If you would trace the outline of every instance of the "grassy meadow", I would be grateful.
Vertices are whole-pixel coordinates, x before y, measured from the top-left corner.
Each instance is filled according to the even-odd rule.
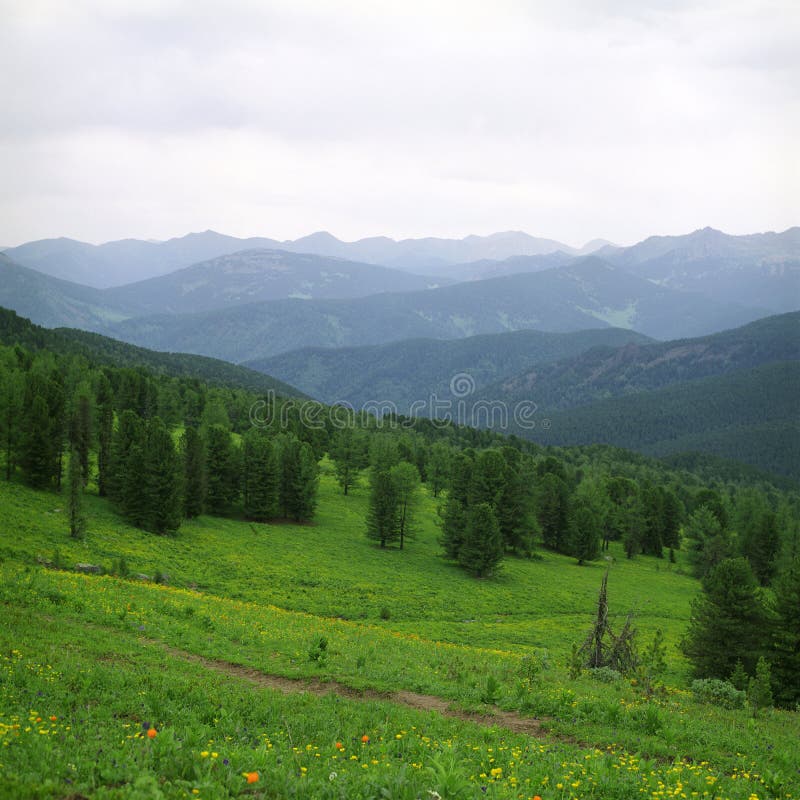
[[[208,516],[184,523],[177,537],[157,537],[128,526],[105,500],[88,495],[89,534],[84,542],[69,540],[61,496],[0,482],[0,797],[105,798],[253,797],[410,798],[572,798],[699,797],[743,800],[800,797],[799,715],[775,710],[753,715],[697,703],[688,690],[688,668],[677,648],[699,586],[682,564],[640,556],[630,562],[614,544],[606,560],[579,568],[573,559],[542,551],[532,560],[507,559],[499,578],[476,581],[440,557],[435,499],[424,496],[415,537],[403,551],[378,549],[364,537],[365,487],[343,497],[325,461],[315,523],[262,525]],[[635,682],[570,676],[566,667],[571,646],[586,636],[604,569],[609,568],[609,602],[616,626],[632,610],[644,646],[660,628],[667,642],[667,688],[649,697]],[[77,574],[75,563],[101,565],[109,575]],[[295,680],[297,692],[265,680],[263,676]],[[165,584],[135,577],[165,575]]]

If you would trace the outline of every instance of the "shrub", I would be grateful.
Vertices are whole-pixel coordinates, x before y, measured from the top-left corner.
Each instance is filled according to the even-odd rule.
[[[746,692],[737,689],[727,681],[716,679],[697,679],[692,682],[691,689],[696,699],[700,702],[715,704],[732,709],[743,708],[746,700]]]
[[[603,683],[614,683],[620,681],[622,677],[620,672],[612,668],[605,666],[587,670],[590,677]]]

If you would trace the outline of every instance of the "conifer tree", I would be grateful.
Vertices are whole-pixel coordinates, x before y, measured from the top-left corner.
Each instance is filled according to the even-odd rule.
[[[391,468],[390,475],[394,488],[394,493],[397,505],[397,537],[400,549],[403,549],[405,540],[413,537],[415,533],[415,516],[418,503],[418,494],[420,482],[420,475],[415,465],[403,461]]]
[[[83,539],[86,533],[87,523],[83,508],[83,490],[84,486],[81,455],[73,445],[69,454],[67,488],[68,492],[67,505],[70,533],[71,538]]]
[[[717,517],[709,506],[705,504],[697,508],[690,517],[684,529],[684,535],[687,540],[689,558],[696,576],[701,579],[712,568],[723,560],[733,555],[733,545],[727,531],[722,528]]]
[[[0,446],[3,450],[5,463],[5,479],[10,480],[16,465],[22,433],[24,383],[22,373],[15,369],[8,368],[0,376]]]
[[[206,493],[206,507],[209,513],[220,515],[226,513],[238,497],[238,479],[237,458],[230,432],[221,425],[211,425],[206,429],[205,440],[207,488]]]
[[[450,484],[445,504],[440,511],[442,535],[440,541],[447,558],[457,560],[463,539],[466,526],[468,506],[472,482],[473,461],[466,452],[456,452],[452,459]]]
[[[27,408],[24,418],[20,463],[25,481],[31,488],[42,489],[52,485],[54,453],[54,447],[50,419],[50,412],[45,398],[40,394],[36,394]]]
[[[781,707],[792,708],[800,701],[800,557],[796,557],[776,580],[774,588],[774,609],[776,618],[773,645],[773,673],[775,678],[776,698]]]
[[[360,471],[367,465],[367,440],[362,431],[350,424],[336,431],[333,437],[330,448],[330,456],[333,461],[337,480],[345,495],[348,495],[349,489],[355,484]]]
[[[144,459],[145,437],[144,425],[138,416],[131,410],[126,410],[120,415],[119,424],[112,440],[109,479],[109,496],[119,506],[121,513],[135,525],[140,526],[144,525],[145,508],[142,490],[144,483]]]
[[[96,396],[97,418],[97,455],[98,477],[98,494],[103,497],[109,494],[111,451],[113,436],[114,411],[113,406],[113,390],[110,382],[105,374],[101,373],[98,382]]]
[[[206,466],[206,456],[204,442],[197,429],[193,426],[186,426],[181,439],[181,450],[183,458],[184,482],[183,505],[183,515],[189,519],[194,518],[203,513],[205,507],[207,483]]]
[[[174,533],[180,526],[182,515],[182,497],[181,490],[182,478],[179,459],[172,436],[161,419],[156,416],[147,422],[143,464],[144,480],[142,488],[144,510],[143,519],[143,528],[159,535]]]
[[[89,482],[89,459],[92,442],[92,407],[89,387],[83,383],[76,391],[71,408],[68,432],[68,437],[71,450],[73,447],[77,451],[80,462],[84,486]]]
[[[578,498],[571,509],[570,518],[570,544],[571,554],[578,560],[578,564],[582,566],[585,562],[596,560],[600,554],[601,531],[599,518],[596,510],[589,501],[583,498]]]
[[[503,558],[503,542],[498,522],[491,506],[487,503],[480,503],[468,509],[463,541],[458,554],[458,563],[475,577],[488,577],[496,572]]]
[[[399,539],[398,506],[397,487],[391,473],[391,469],[380,469],[373,466],[370,471],[370,485],[369,502],[366,519],[366,534],[368,538],[378,543],[382,549]]]
[[[544,545],[548,548],[557,552],[566,553],[569,548],[569,491],[565,481],[554,472],[546,472],[540,479],[537,486],[536,499],[538,518]]]
[[[278,515],[278,509],[280,482],[280,468],[276,448],[265,432],[252,428],[245,436],[244,457],[244,513],[247,518],[261,523],[274,518]]]
[[[771,686],[771,671],[769,663],[762,655],[756,665],[755,675],[749,681],[747,692],[747,697],[755,717],[760,709],[770,708],[774,705],[774,701]]]
[[[280,454],[281,474],[279,497],[281,512],[284,516],[295,521],[307,521],[313,518],[316,505],[318,482],[318,466],[312,447],[306,442],[302,442],[292,435],[283,438]]]
[[[703,594],[693,601],[689,628],[681,644],[683,652],[691,662],[695,676],[727,679],[735,669],[737,660],[741,660],[747,672],[753,674],[758,657],[762,654],[766,641],[766,615],[757,581],[746,559],[737,558],[723,560],[709,571],[703,579]]]
[[[427,463],[426,475],[426,479],[434,498],[438,498],[440,493],[447,485],[450,471],[451,453],[450,448],[443,442],[437,441],[431,446]]]

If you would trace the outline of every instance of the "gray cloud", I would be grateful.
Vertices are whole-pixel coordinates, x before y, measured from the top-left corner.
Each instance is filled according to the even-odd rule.
[[[164,237],[207,227],[283,238],[326,227],[341,236],[455,234],[517,228],[578,243],[598,235],[626,242],[654,232],[678,232],[709,224],[735,232],[794,225],[798,169],[794,141],[799,135],[796,42],[800,16],[791,4],[766,2],[517,2],[483,3],[309,2],[47,2],[3,0],[0,36],[0,170],[0,242],[63,234],[96,241],[127,235]]]

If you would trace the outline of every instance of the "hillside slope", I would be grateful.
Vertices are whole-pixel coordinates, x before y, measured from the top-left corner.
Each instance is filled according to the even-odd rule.
[[[538,363],[555,361],[600,345],[616,347],[629,343],[643,344],[652,340],[632,331],[614,328],[604,328],[570,333],[549,333],[527,330],[498,334],[491,334],[454,340],[416,339],[383,345],[331,349],[313,348],[293,351],[270,358],[246,362],[246,366],[282,378],[325,403],[346,402],[358,408],[370,401],[389,401],[402,413],[407,413],[413,401],[423,401],[427,410],[433,398],[440,400],[452,398],[450,380],[463,372],[469,375],[476,389]]]
[[[548,412],[587,404],[598,400],[660,388],[673,384],[759,366],[771,362],[800,360],[800,311],[768,317],[734,329],[703,337],[665,342],[631,343],[619,348],[598,348],[552,364],[542,365],[486,387],[479,397],[513,403],[523,400],[534,400],[542,410]]]
[[[547,426],[539,424],[531,430],[517,432],[542,444],[574,445],[589,443],[606,443],[652,455],[662,456],[689,451],[700,451],[740,461],[758,468],[800,480],[800,417],[797,400],[800,395],[800,362],[779,362],[722,375],[670,385],[660,389],[598,401],[592,404],[552,413],[540,411],[540,419],[548,419]]]
[[[0,307],[0,344],[13,345],[18,344],[34,350],[44,349],[57,353],[69,353],[82,356],[91,362],[121,367],[144,367],[156,373],[178,377],[192,377],[207,381],[211,384],[240,388],[259,393],[274,392],[277,396],[306,398],[304,393],[282,381],[263,373],[204,356],[175,353],[156,352],[122,342],[94,333],[75,329],[59,328],[54,330],[41,327],[9,310]]]

